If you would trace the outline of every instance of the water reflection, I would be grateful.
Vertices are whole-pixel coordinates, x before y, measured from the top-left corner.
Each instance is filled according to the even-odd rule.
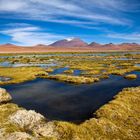
[[[110,78],[97,83],[91,84],[76,85],[45,79],[38,79],[28,82],[20,84],[3,86],[5,88],[10,92],[13,98],[13,102],[17,103],[17,104],[26,108],[35,110],[46,116],[48,119],[53,120],[79,121],[82,121],[87,119],[91,117],[93,112],[94,112],[100,107],[104,104],[112,99],[114,95],[115,95],[125,87],[132,87],[139,86],[140,84],[140,72],[132,72],[138,75],[138,78],[135,80],[127,80],[120,76],[117,76],[111,75]]]
[[[26,64],[22,63],[16,63],[12,64],[12,63],[5,61],[7,62],[4,62],[0,63],[0,66],[5,67],[29,67],[34,66],[47,68],[48,67],[57,66],[57,64],[53,63],[46,63],[48,64],[44,63],[46,64],[40,63],[24,63]]]
[[[24,54],[26,55],[17,54],[16,56],[14,55],[3,55],[5,56],[1,55],[0,58],[12,58],[27,57],[25,58],[30,57],[44,57],[59,56],[103,56],[114,55],[118,55],[122,54],[120,55],[133,54],[140,54],[140,52],[102,52],[104,53],[100,52],[102,53],[95,52],[93,53],[55,53],[41,54]]]

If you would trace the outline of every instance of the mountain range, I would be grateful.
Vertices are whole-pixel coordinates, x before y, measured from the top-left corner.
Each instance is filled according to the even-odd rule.
[[[50,45],[50,46],[61,47],[83,47],[88,46],[88,43],[85,42],[79,38],[67,38],[69,39],[60,40],[55,42],[51,44]]]
[[[140,44],[134,43],[127,43],[115,44],[111,43],[107,44],[101,44],[94,42],[93,42],[89,44],[85,42],[79,38],[69,38],[67,39],[59,40],[49,45],[40,44],[33,46],[19,46],[12,44],[9,43],[5,44],[1,44],[0,47],[0,53],[5,53],[10,52],[8,53],[21,52],[63,52],[61,51],[65,52],[86,51],[94,51],[98,52],[105,51],[133,51],[140,50]]]

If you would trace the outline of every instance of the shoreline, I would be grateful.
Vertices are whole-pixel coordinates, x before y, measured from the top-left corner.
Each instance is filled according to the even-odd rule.
[[[40,114],[30,110],[28,111],[22,108],[19,108],[16,104],[10,103],[5,103],[7,104],[2,103],[0,106],[1,110],[0,109],[1,119],[0,123],[1,125],[1,129],[3,129],[5,135],[3,137],[1,132],[0,134],[0,138],[4,138],[8,137],[9,138],[14,136],[15,140],[18,136],[18,138],[22,138],[23,136],[31,139],[36,138],[40,140],[41,138],[48,139],[58,139],[66,140],[64,139],[70,140],[76,137],[79,139],[84,140],[88,138],[89,139],[96,139],[98,138],[107,139],[111,140],[113,137],[117,139],[129,139],[134,138],[132,139],[137,139],[140,137],[139,134],[139,129],[138,125],[135,124],[135,120],[139,121],[138,116],[139,118],[139,106],[140,87],[134,87],[132,88],[126,88],[124,89],[115,96],[113,100],[104,105],[96,111],[93,115],[94,117],[88,120],[87,120],[80,124],[74,124],[69,122],[55,121],[49,121],[41,115]],[[131,120],[127,118],[131,115]],[[130,136],[128,132],[131,130],[131,134]],[[5,112],[8,108],[9,111],[7,113]],[[5,121],[7,121],[7,125],[5,125]],[[28,133],[29,131],[33,133]],[[19,135],[14,135],[18,133]],[[32,121],[29,120],[32,118]],[[7,96],[9,96],[7,92]],[[22,127],[22,131],[20,130]],[[5,118],[1,118],[4,117],[5,115]],[[35,125],[38,124],[38,126]],[[31,134],[34,133],[34,135]],[[2,114],[5,113],[7,114]],[[8,126],[11,125],[10,127]],[[24,134],[26,135],[21,135]],[[9,101],[9,97],[8,98]]]

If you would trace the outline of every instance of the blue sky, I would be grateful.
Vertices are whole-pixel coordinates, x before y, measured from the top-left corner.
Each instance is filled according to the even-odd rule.
[[[140,0],[80,0],[82,1],[74,0],[0,0],[0,44],[7,43],[13,43],[19,45],[26,45],[24,46],[39,44],[49,44],[57,40],[74,37],[78,37],[88,42],[108,43],[113,42],[111,43],[133,42],[140,43]]]

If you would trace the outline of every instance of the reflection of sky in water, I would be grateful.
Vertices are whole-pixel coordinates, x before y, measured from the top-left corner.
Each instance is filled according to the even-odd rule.
[[[76,121],[83,120],[87,119],[91,117],[93,112],[99,108],[101,106],[112,99],[113,96],[125,87],[130,87],[139,86],[140,80],[140,72],[134,72],[139,75],[137,76],[139,77],[135,80],[127,80],[120,76],[115,76],[111,75],[109,79],[103,80],[100,82],[92,84],[77,85],[59,82],[57,81],[45,79],[38,79],[28,82],[20,84],[3,86],[5,88],[10,92],[13,98],[13,102],[28,109],[32,109],[43,114],[49,119],[53,120],[54,119],[59,120]]]
[[[6,61],[1,63],[0,62],[0,66],[5,67],[12,67],[12,64],[10,62]]]
[[[127,58],[123,57],[121,58],[112,58],[115,60],[136,60],[132,58]]]
[[[57,75],[55,74],[61,74],[65,71],[69,69],[68,67],[64,67],[60,68],[54,69],[54,71],[49,74]]]
[[[73,75],[77,76],[81,74],[82,72],[82,70],[74,70],[74,71]]]
[[[122,54],[120,55],[131,54],[140,54],[140,52],[113,52],[109,53],[74,53],[76,54],[72,53],[74,54],[66,53],[60,53],[46,54],[42,54],[30,55],[32,54],[28,55],[30,54],[22,55],[11,56],[13,55],[9,56],[11,55],[4,56],[0,56],[0,58],[9,58],[7,57],[12,58],[17,58],[22,56],[23,57],[42,57],[57,56],[101,56],[114,55],[118,55]]]
[[[34,66],[43,67],[48,67],[55,66],[57,65],[53,63],[47,64],[22,64],[18,63],[20,64],[13,64],[13,67],[17,67],[28,66],[26,67],[30,66]]]
[[[140,64],[136,64],[134,65],[140,67]]]
[[[0,76],[0,81],[10,81],[12,79],[9,77]]]
[[[33,66],[44,67],[48,67],[55,66],[58,65],[54,63],[44,64],[37,64],[33,63],[31,64],[27,63],[29,64],[18,63],[12,64],[6,61],[7,62],[0,63],[0,66],[7,67],[24,67],[22,66],[28,67]]]
[[[48,74],[54,74],[52,75],[60,74],[64,74],[65,71],[70,69],[68,68],[70,67],[64,67],[60,68],[54,69],[54,71]],[[73,75],[77,76],[81,74],[82,70],[74,70],[73,74],[67,74],[69,75]]]

